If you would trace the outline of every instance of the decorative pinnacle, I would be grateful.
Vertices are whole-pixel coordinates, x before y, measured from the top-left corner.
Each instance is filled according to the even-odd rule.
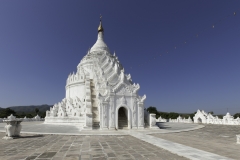
[[[102,26],[102,16],[100,14],[100,23],[98,28],[98,32],[103,32],[104,30]]]

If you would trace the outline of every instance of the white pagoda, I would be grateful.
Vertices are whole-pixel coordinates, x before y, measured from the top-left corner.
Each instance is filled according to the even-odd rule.
[[[144,103],[146,96],[139,96],[138,91],[140,88],[139,84],[133,83],[130,74],[126,75],[123,68],[115,54],[111,54],[109,49],[104,41],[104,31],[101,20],[98,29],[98,37],[96,42],[80,62],[77,67],[77,72],[69,75],[66,82],[66,97],[60,102],[51,107],[50,111],[46,111],[45,123],[61,123],[81,126],[84,129],[138,129],[144,127]]]

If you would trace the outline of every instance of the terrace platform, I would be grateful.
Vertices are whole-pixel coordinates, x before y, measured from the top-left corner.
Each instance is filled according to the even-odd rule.
[[[54,124],[45,124],[44,122],[40,121],[37,121],[33,122],[22,122],[22,129],[21,133],[40,134],[47,134],[68,135],[126,135],[128,134],[137,132],[138,133],[150,134],[159,133],[166,133],[179,132],[193,130],[198,129],[204,127],[203,125],[193,124],[173,123],[163,123],[159,122],[158,125],[161,129],[153,129],[145,128],[147,129],[129,130],[125,129],[121,130],[82,130],[82,128],[75,125]],[[4,126],[7,124],[3,123],[0,123],[0,132],[5,132]]]

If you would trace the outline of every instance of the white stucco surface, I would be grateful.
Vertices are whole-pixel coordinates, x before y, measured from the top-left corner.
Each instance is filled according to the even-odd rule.
[[[89,129],[95,128],[102,129],[118,129],[120,124],[125,123],[123,118],[121,122],[119,119],[118,112],[121,107],[123,107],[126,115],[127,127],[129,129],[140,129],[144,128],[144,102],[147,96],[139,96],[138,93],[140,85],[133,82],[130,74],[126,74],[123,67],[119,61],[115,53],[112,54],[104,41],[104,32],[101,23],[100,23],[97,40],[96,42],[78,64],[76,73],[70,73],[66,82],[66,96],[62,101],[57,103],[46,112],[45,123],[55,123],[76,124],[82,128]]]

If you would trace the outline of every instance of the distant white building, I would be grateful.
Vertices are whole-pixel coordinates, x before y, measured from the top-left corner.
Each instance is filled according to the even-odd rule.
[[[199,109],[193,118],[194,119],[194,123],[200,123],[211,124],[215,124],[232,125],[240,125],[240,121],[239,117],[235,119],[233,118],[235,117],[231,116],[229,112],[224,116],[223,115],[223,119],[218,118],[217,115],[215,118],[211,113],[207,113],[202,110],[201,112]]]
[[[130,74],[126,74],[115,53],[111,54],[109,49],[104,40],[104,31],[101,21],[98,30],[98,37],[96,42],[78,64],[76,73],[71,73],[68,77],[66,83],[66,95],[64,99],[49,109],[51,110],[46,112],[45,123],[56,123],[75,124],[87,129],[119,129],[121,128],[136,129],[144,127],[144,103],[146,96],[139,96],[138,93],[141,85],[133,83],[133,82]]]
[[[194,117],[193,118],[194,123],[207,123],[207,118],[208,114],[202,110],[203,111],[198,110],[197,111]]]

